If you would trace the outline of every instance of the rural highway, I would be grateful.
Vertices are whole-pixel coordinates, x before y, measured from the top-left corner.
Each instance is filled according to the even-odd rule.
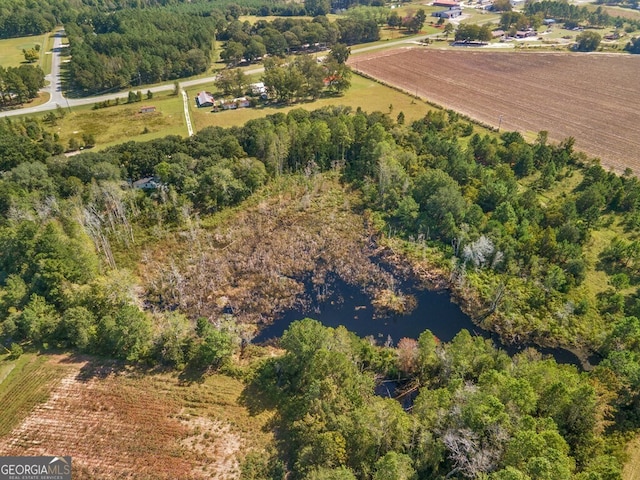
[[[96,96],[77,99],[70,99],[63,95],[60,71],[62,53],[65,48],[62,43],[64,36],[64,30],[60,29],[54,36],[54,44],[52,52],[52,72],[44,78],[51,83],[41,90],[50,93],[50,100],[44,104],[33,107],[28,107],[0,112],[0,118],[19,115],[28,115],[55,109],[59,106],[65,108],[92,104],[118,98],[127,98],[128,90]],[[399,39],[364,47],[353,49],[351,53],[355,55],[377,49],[387,48],[401,44],[417,42],[426,38],[437,36],[439,34],[432,34]],[[205,84],[211,84],[216,80],[216,75],[202,78],[180,81],[180,89]],[[133,90],[150,91],[154,93],[175,90],[174,82],[151,87],[142,86],[129,88]],[[243,71],[248,75],[264,72],[263,66]]]

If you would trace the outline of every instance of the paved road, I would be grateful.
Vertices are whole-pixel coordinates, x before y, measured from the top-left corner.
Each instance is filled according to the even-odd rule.
[[[65,99],[62,92],[62,87],[60,74],[61,56],[62,50],[64,49],[62,41],[65,34],[63,29],[56,32],[54,36],[54,41],[52,53],[51,73],[44,78],[49,81],[49,86],[44,89],[50,93],[50,100],[40,107],[53,105],[54,108],[57,104],[63,105]]]
[[[51,72],[44,77],[49,84],[41,90],[49,94],[49,100],[44,104],[34,107],[29,107],[10,111],[0,112],[0,117],[34,113],[46,111],[54,109],[59,105],[64,106],[66,100],[62,92],[62,88],[60,75],[61,55],[64,48],[62,40],[66,34],[62,28],[54,34],[54,42],[52,50],[50,54],[52,55]]]
[[[47,103],[34,107],[27,107],[19,109],[0,112],[0,118],[18,115],[26,115],[55,109],[59,105],[64,108],[87,105],[119,98],[127,98],[128,91],[106,94],[98,96],[75,99],[68,99],[63,95],[60,74],[60,68],[62,52],[66,47],[61,46],[64,35],[64,30],[59,30],[54,37],[54,42],[51,74],[44,78],[50,81],[50,85],[42,90],[48,91],[51,96]],[[437,36],[437,34],[410,37],[386,42],[370,46],[362,47],[352,50],[352,55],[378,49],[386,48],[405,43],[413,43],[425,38]],[[215,75],[197,79],[181,81],[179,86],[183,88],[206,84],[211,84],[217,79]],[[174,83],[169,83],[152,87],[132,87],[132,90],[149,90],[154,93],[174,90]],[[250,75],[264,72],[263,66],[248,70],[245,70],[245,74]]]

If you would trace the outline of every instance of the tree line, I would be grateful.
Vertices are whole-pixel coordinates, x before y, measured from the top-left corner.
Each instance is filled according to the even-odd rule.
[[[640,23],[636,20],[619,17],[610,15],[600,6],[594,10],[589,8],[555,0],[543,0],[538,2],[526,2],[524,10],[524,14],[532,18],[537,16],[539,19],[550,18],[563,22],[570,27],[577,26],[579,22],[585,22],[592,26],[606,26],[613,25],[617,27],[622,27],[625,22],[637,29],[640,28]]]
[[[121,2],[121,9],[109,4],[95,4],[54,5],[48,0],[41,1],[49,23],[40,22],[38,28],[23,25],[24,21],[18,22],[23,30],[19,32],[7,24],[5,30],[8,36],[25,35],[51,31],[57,23],[64,23],[69,40],[71,57],[69,65],[70,86],[80,95],[94,94],[195,75],[206,71],[210,66],[213,46],[216,39],[226,42],[221,57],[232,65],[244,60],[251,62],[266,55],[283,56],[288,53],[330,47],[339,42],[349,44],[369,42],[379,40],[379,27],[377,21],[362,15],[349,15],[331,23],[323,14],[311,20],[277,19],[271,22],[262,20],[253,25],[248,22],[238,22],[238,16],[246,11],[238,5],[213,5],[209,2],[198,2],[188,5],[181,1],[170,3],[151,1],[136,6],[130,2]],[[18,10],[23,6],[19,0],[11,4]],[[175,31],[188,32],[179,36],[173,35]],[[38,17],[31,14],[32,22]]]
[[[348,54],[348,50],[345,45],[338,44],[338,49],[334,48],[322,63],[318,63],[313,57],[307,56],[298,57],[288,64],[269,59],[265,60],[265,72],[262,79],[269,95],[277,101],[287,103],[293,100],[309,98],[316,99],[325,91],[334,94],[340,94],[350,87],[351,70],[345,64]],[[344,55],[335,52],[346,52]]]
[[[313,49],[322,44],[326,49],[340,42],[348,44],[378,40],[379,36],[378,26],[371,20],[340,19],[332,23],[324,16],[308,20],[278,19],[271,22],[260,21],[253,25],[235,20],[227,22],[223,16],[216,14],[205,17],[159,9],[153,10],[125,10],[107,14],[97,13],[79,16],[76,23],[69,23],[66,28],[71,46],[70,77],[75,88],[83,94],[102,92],[185,77],[201,73],[207,70],[211,63],[212,46],[218,32],[218,38],[226,42],[221,57],[232,65],[244,60],[253,61],[266,55],[281,56],[293,51]],[[176,36],[174,32],[184,30],[187,34]]]
[[[625,51],[626,50],[633,54],[640,54],[640,37],[633,37],[628,43],[625,47]]]
[[[201,0],[194,1],[186,0],[116,0],[112,1],[90,0],[4,0],[0,12],[0,38],[39,35],[52,31],[56,25],[76,22],[85,15],[114,12],[123,10],[158,9],[197,16],[209,16],[214,12],[223,12],[231,18],[237,18],[242,14],[254,14],[269,15],[273,14],[290,15],[305,15],[304,6],[279,1],[251,0],[227,0],[223,1]]]
[[[125,10],[108,14],[93,14],[80,17],[77,23],[67,23],[66,30],[69,38],[71,58],[69,68],[73,85],[83,93],[92,93],[169,80],[204,72],[210,65],[212,45],[217,27],[216,22],[210,18],[197,17],[160,10]],[[175,36],[176,31],[185,32]]]
[[[331,23],[326,16],[318,16],[312,20],[300,19],[278,18],[271,21],[260,20],[253,25],[248,22],[232,21],[226,27],[218,36],[219,40],[227,41],[221,54],[221,58],[231,64],[238,64],[242,59],[252,62],[266,55],[277,56],[283,56],[290,53],[301,52],[330,48],[339,43],[349,44],[375,41],[379,39],[379,27],[374,21],[366,19],[341,18]]]
[[[40,67],[31,65],[21,65],[18,67],[11,67],[5,68],[0,65],[0,105],[4,107],[18,104],[22,104],[38,96],[39,91],[45,84],[44,77],[44,73]]]
[[[50,31],[56,26],[61,10],[61,6],[49,0],[36,0],[32,2],[27,2],[23,0],[6,0],[2,5],[0,12],[0,38],[6,38],[36,35],[40,35]]]

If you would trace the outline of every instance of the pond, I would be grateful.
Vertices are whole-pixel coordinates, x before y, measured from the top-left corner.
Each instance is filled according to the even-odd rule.
[[[263,328],[253,342],[263,343],[275,338],[279,338],[292,322],[307,317],[316,319],[326,326],[331,327],[344,326],[361,337],[371,336],[380,344],[395,345],[401,338],[405,337],[417,339],[422,332],[428,329],[439,339],[444,342],[450,342],[460,330],[467,329],[470,333],[492,340],[497,347],[512,355],[528,347],[532,347],[545,355],[550,355],[559,363],[571,364],[583,368],[580,359],[571,351],[560,348],[543,348],[532,344],[512,345],[504,345],[497,335],[481,328],[474,324],[469,316],[464,313],[457,304],[453,303],[448,291],[434,291],[419,289],[414,282],[408,281],[400,282],[403,293],[413,295],[417,301],[417,306],[410,314],[385,317],[374,315],[374,309],[370,297],[357,287],[350,285],[338,277],[332,283],[332,294],[323,300],[313,302],[309,309],[293,309],[285,312],[272,324]],[[307,295],[313,291],[311,285],[307,284]]]

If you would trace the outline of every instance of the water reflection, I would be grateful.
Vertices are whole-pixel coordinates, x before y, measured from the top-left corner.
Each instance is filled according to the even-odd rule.
[[[366,293],[338,278],[332,284],[332,293],[321,301],[313,301],[309,309],[295,309],[287,311],[271,325],[264,328],[254,340],[255,343],[263,343],[271,339],[280,337],[292,322],[307,317],[314,318],[326,326],[335,328],[341,325],[361,337],[373,337],[378,344],[395,345],[401,338],[405,337],[417,339],[422,332],[428,329],[443,342],[450,342],[460,330],[466,329],[474,335],[492,339],[495,345],[512,355],[528,347],[533,347],[544,355],[550,355],[559,363],[571,364],[581,367],[581,362],[575,354],[567,350],[559,348],[544,348],[531,345],[505,345],[500,341],[498,336],[475,325],[459,306],[452,302],[449,293],[445,291],[438,292],[418,289],[413,282],[408,281],[402,282],[402,292],[414,295],[417,301],[417,306],[410,314],[381,317],[375,314],[371,299]],[[311,295],[313,288],[309,283],[307,293]]]

